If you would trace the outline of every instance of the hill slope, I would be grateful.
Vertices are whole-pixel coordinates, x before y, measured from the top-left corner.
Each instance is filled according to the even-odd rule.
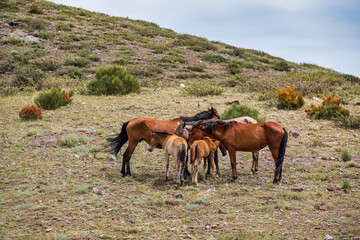
[[[360,82],[359,78],[350,75],[346,75],[311,64],[295,64],[259,51],[239,48],[218,42],[213,42],[194,36],[183,34],[178,34],[171,30],[162,28],[154,23],[139,21],[97,13],[44,1],[36,1],[22,0],[18,1],[6,0],[1,2],[1,17],[0,84],[3,94],[8,94],[23,90],[49,88],[54,86],[65,87],[72,87],[81,86],[87,80],[92,78],[94,72],[99,66],[115,64],[123,66],[132,74],[139,78],[142,86],[171,86],[180,82],[193,81],[206,81],[210,80],[231,87],[238,86],[238,89],[264,92],[288,85],[293,85],[306,94],[311,92],[318,93],[326,89],[330,91],[336,91],[339,86],[349,86],[353,92],[360,93],[360,89],[353,84]]]

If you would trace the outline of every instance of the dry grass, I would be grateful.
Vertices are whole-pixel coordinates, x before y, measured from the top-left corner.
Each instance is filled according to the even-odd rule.
[[[307,119],[304,110],[288,111],[272,109],[257,100],[256,93],[242,94],[226,91],[222,96],[183,97],[177,89],[144,89],[141,94],[115,97],[75,96],[73,104],[56,110],[43,112],[43,120],[24,122],[17,116],[20,106],[33,102],[33,96],[20,96],[4,97],[0,99],[0,149],[1,153],[0,170],[0,239],[170,239],[323,239],[326,234],[338,239],[349,239],[360,236],[358,207],[360,203],[359,182],[360,153],[358,147],[360,142],[359,132],[340,128],[330,121],[315,121]],[[221,114],[227,107],[224,102],[233,97],[253,108],[257,108],[262,116],[266,116],[267,120],[279,122],[289,130],[296,129],[301,133],[297,139],[290,135],[283,173],[284,180],[281,185],[272,185],[273,161],[267,148],[261,151],[259,164],[260,170],[256,176],[249,175],[251,165],[250,154],[237,153],[239,178],[236,182],[230,182],[231,172],[228,156],[220,160],[221,176],[215,183],[209,176],[206,184],[200,179],[198,188],[193,186],[188,178],[184,187],[176,189],[174,176],[165,184],[165,168],[162,150],[156,150],[151,154],[147,152],[145,143],[139,144],[131,161],[132,177],[121,177],[121,158],[114,160],[105,147],[107,136],[119,133],[123,122],[135,117],[144,116],[162,119],[168,119],[179,116],[190,116],[205,109],[213,102]],[[72,145],[64,145],[62,139],[71,134],[90,141],[79,141]],[[352,164],[341,162],[341,151],[344,147],[352,153]],[[301,193],[291,191],[293,184],[301,184],[304,189]],[[349,104],[350,113],[359,115],[359,108]],[[345,191],[340,188],[346,179],[352,187]],[[173,164],[169,170],[174,173]]]

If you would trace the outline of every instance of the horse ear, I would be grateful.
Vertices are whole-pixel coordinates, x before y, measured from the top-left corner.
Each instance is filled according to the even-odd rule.
[[[211,107],[211,112],[214,113],[215,111],[213,107]]]

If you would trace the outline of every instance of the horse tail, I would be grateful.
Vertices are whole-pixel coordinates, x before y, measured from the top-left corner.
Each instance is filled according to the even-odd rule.
[[[285,128],[283,128],[284,132],[281,143],[279,148],[277,161],[276,163],[275,174],[276,174],[281,170],[283,163],[286,149],[288,137],[288,134]]]
[[[127,133],[126,128],[129,122],[129,121],[123,124],[120,134],[116,137],[112,139],[108,139],[109,144],[111,148],[111,153],[115,155],[116,157],[119,152],[122,146],[128,141],[128,137]]]
[[[195,162],[197,155],[197,145],[193,145],[190,150],[190,163],[192,166]]]
[[[177,156],[179,161],[183,164],[185,164],[186,158],[187,148],[185,144],[183,143],[182,143],[179,148],[179,150]]]

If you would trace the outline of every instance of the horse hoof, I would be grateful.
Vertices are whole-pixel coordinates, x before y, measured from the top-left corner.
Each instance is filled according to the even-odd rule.
[[[232,179],[235,180],[239,177],[237,176],[233,176]]]

